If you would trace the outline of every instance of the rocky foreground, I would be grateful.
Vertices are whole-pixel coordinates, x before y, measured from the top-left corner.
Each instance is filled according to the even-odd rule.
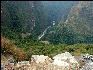
[[[32,55],[31,60],[32,61],[23,61],[16,63],[15,63],[13,59],[8,59],[6,64],[4,64],[4,63],[1,59],[1,70],[93,70],[93,55],[87,55],[89,54],[82,56],[82,57],[79,62],[77,61],[75,57],[70,54],[69,52],[64,52],[66,53],[62,53],[57,55],[52,58],[54,59],[49,58],[48,56],[40,55]],[[84,63],[82,67],[81,66],[80,62]]]

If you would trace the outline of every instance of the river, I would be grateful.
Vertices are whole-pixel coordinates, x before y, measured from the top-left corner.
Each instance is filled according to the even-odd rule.
[[[39,41],[44,35],[45,35],[47,31],[51,26],[48,26],[44,31],[43,33],[38,36]]]

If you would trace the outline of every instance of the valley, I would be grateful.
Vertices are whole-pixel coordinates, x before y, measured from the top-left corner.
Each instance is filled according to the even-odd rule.
[[[93,68],[93,1],[89,2],[91,1],[1,1],[1,64],[2,70],[48,70],[92,70]]]
[[[39,41],[44,35],[45,35],[47,31],[51,26],[50,26],[46,28],[42,34],[38,36]]]

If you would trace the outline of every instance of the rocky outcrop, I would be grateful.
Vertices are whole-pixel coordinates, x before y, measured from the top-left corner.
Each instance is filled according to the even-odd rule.
[[[92,55],[87,54],[83,56],[82,61],[86,64],[79,70],[93,70],[93,55]]]
[[[66,53],[62,53],[57,55],[52,58],[54,59],[49,58],[48,56],[40,55],[32,55],[31,59],[31,63],[30,61],[23,61],[19,62],[15,65],[11,64],[11,63],[7,65],[5,65],[5,68],[3,64],[2,64],[1,68],[3,69],[1,70],[5,69],[3,70],[20,70],[18,69],[24,70],[93,70],[93,60],[92,62],[93,56],[92,55],[88,56],[88,55],[83,56],[82,61],[86,63],[85,64],[81,69],[79,68],[79,64],[75,58],[74,59],[74,55],[73,57],[69,52],[64,52]]]
[[[48,56],[40,55],[32,55],[32,58],[31,59],[37,63],[41,63],[46,62],[44,61],[50,58]]]
[[[53,61],[54,65],[65,67],[68,67],[70,69],[74,68],[72,69],[78,69],[79,65],[75,58],[74,59],[74,55],[73,57],[69,52],[64,52],[66,53],[57,54],[59,55],[54,56],[54,63]]]
[[[62,53],[57,55],[52,58],[55,60],[50,59],[48,56],[40,55],[32,55],[32,58],[36,64],[37,67],[42,67],[40,68],[44,70],[43,68],[45,68],[45,70],[67,70],[75,69],[78,70],[79,66],[78,62],[76,60],[69,52],[64,52],[66,53]],[[37,69],[36,68],[36,70],[37,70]]]
[[[93,70],[93,62],[89,62],[91,63],[87,63],[83,66],[84,67],[79,70]]]

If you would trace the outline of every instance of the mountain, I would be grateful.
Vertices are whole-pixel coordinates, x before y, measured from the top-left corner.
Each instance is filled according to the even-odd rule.
[[[77,34],[81,36],[81,38],[85,39],[85,42],[89,43],[88,42],[92,43],[93,41],[93,20],[92,22],[93,16],[92,17],[93,13],[93,2],[86,1],[84,2],[80,1],[79,4],[78,4],[74,6],[73,7],[70,12],[68,16],[68,20],[67,18],[66,22],[68,25],[68,27],[72,29],[74,34]]]
[[[1,34],[4,36],[9,38],[10,39],[20,38],[24,37],[29,36],[30,38],[35,37],[35,38],[42,33],[47,26],[49,26],[49,23],[48,25],[46,14],[43,7],[42,3],[39,1],[1,1]]]
[[[71,10],[68,16],[68,19],[66,21],[67,24],[69,24],[70,26],[73,26],[72,28],[74,28],[74,31],[78,33],[82,33],[82,34],[90,34],[91,33],[93,34],[92,28],[93,29],[93,21],[92,20],[93,19],[93,16],[92,15],[93,15],[93,2],[86,2],[86,1],[85,2],[79,2],[80,3],[74,6],[73,7]],[[69,23],[70,23],[70,24]],[[75,30],[76,30],[76,31]]]
[[[55,23],[58,24],[59,22],[60,21],[65,21],[67,18],[67,16],[69,12],[73,5],[77,4],[79,2],[77,1],[42,1],[44,7],[48,15],[48,19],[49,17],[48,21],[52,22],[53,21],[57,22]]]
[[[37,39],[39,35],[41,35],[47,27],[52,26],[53,24],[53,22],[54,20],[57,25],[61,20],[64,21],[67,19],[67,14],[69,13],[70,9],[73,5],[77,3],[78,2],[72,2],[74,1],[69,2],[61,1],[62,2],[56,1],[58,2],[53,1],[55,2],[49,1],[51,2],[47,1],[1,1],[1,34],[6,37],[10,39],[23,38],[32,38]]]
[[[93,16],[91,16],[93,13],[93,8],[92,10],[93,4],[93,2],[86,1],[84,2],[82,1],[78,2],[72,2],[74,1],[69,2],[61,1],[63,2],[56,1],[58,2],[53,1],[55,2],[49,1],[51,2],[46,1],[42,2],[43,1],[1,1],[1,35],[5,37],[6,38],[12,39],[25,38],[37,39],[40,34],[42,37],[42,33],[47,32],[45,33],[47,34],[43,35],[42,40],[47,40],[51,42],[56,44],[61,43],[71,44],[80,43],[92,43],[93,41],[93,20],[92,22]],[[55,21],[55,23],[59,23],[56,25],[54,25],[50,22]],[[51,26],[51,28],[47,29],[47,28]],[[47,30],[47,31],[44,30],[48,29]]]
[[[65,22],[61,22],[56,26],[53,27],[49,30],[48,31],[44,38],[41,40],[49,40],[51,42],[56,44],[61,43],[71,44],[80,43],[93,43],[93,20],[92,22],[93,17],[92,14],[93,16],[93,2],[86,1],[84,2],[85,1],[80,1],[80,2],[72,7],[70,12],[68,16],[66,21]]]
[[[87,67],[92,69],[93,66],[89,65],[91,66],[87,65],[93,63],[92,62],[93,48],[93,5],[93,1],[91,2],[87,1],[83,2],[81,0],[78,4],[78,2],[71,2],[73,1],[68,2],[62,1],[64,2],[50,2],[46,1],[44,5],[43,2],[44,1],[1,1],[1,68],[2,70],[6,69],[6,70],[10,69],[15,70],[19,69],[24,70],[30,69],[30,70],[34,69],[38,68],[36,69],[50,70],[52,66],[53,67],[55,67],[51,69],[53,69],[57,68],[58,70],[57,64],[59,66],[61,65],[54,60],[54,62],[49,58],[55,59],[53,57],[62,53],[66,52],[65,58],[67,54],[69,54],[74,55],[80,66],[77,68],[82,68],[82,65],[84,69]],[[76,69],[77,67],[78,66],[73,67],[72,63],[70,63],[71,66],[68,64],[62,61],[61,63],[62,69],[65,68],[71,67],[70,69]],[[41,59],[40,62],[42,62],[42,59],[46,60],[45,62],[41,63],[37,63],[36,58]],[[50,65],[51,63],[52,62],[57,65],[52,65],[54,64]],[[34,59],[30,57],[36,56],[35,59]],[[84,63],[87,60],[85,59],[89,59],[88,62]],[[50,64],[48,63],[49,64],[47,67],[47,62],[50,62]],[[82,56],[84,60],[81,62]],[[47,60],[46,56],[50,56],[49,57]],[[66,65],[64,67],[64,63],[68,65]],[[55,57],[60,59],[59,57]],[[85,58],[88,57],[89,55],[89,58]],[[86,65],[86,63],[87,63],[89,64]],[[52,24],[51,22],[52,20]],[[84,58],[83,56],[84,54]]]

